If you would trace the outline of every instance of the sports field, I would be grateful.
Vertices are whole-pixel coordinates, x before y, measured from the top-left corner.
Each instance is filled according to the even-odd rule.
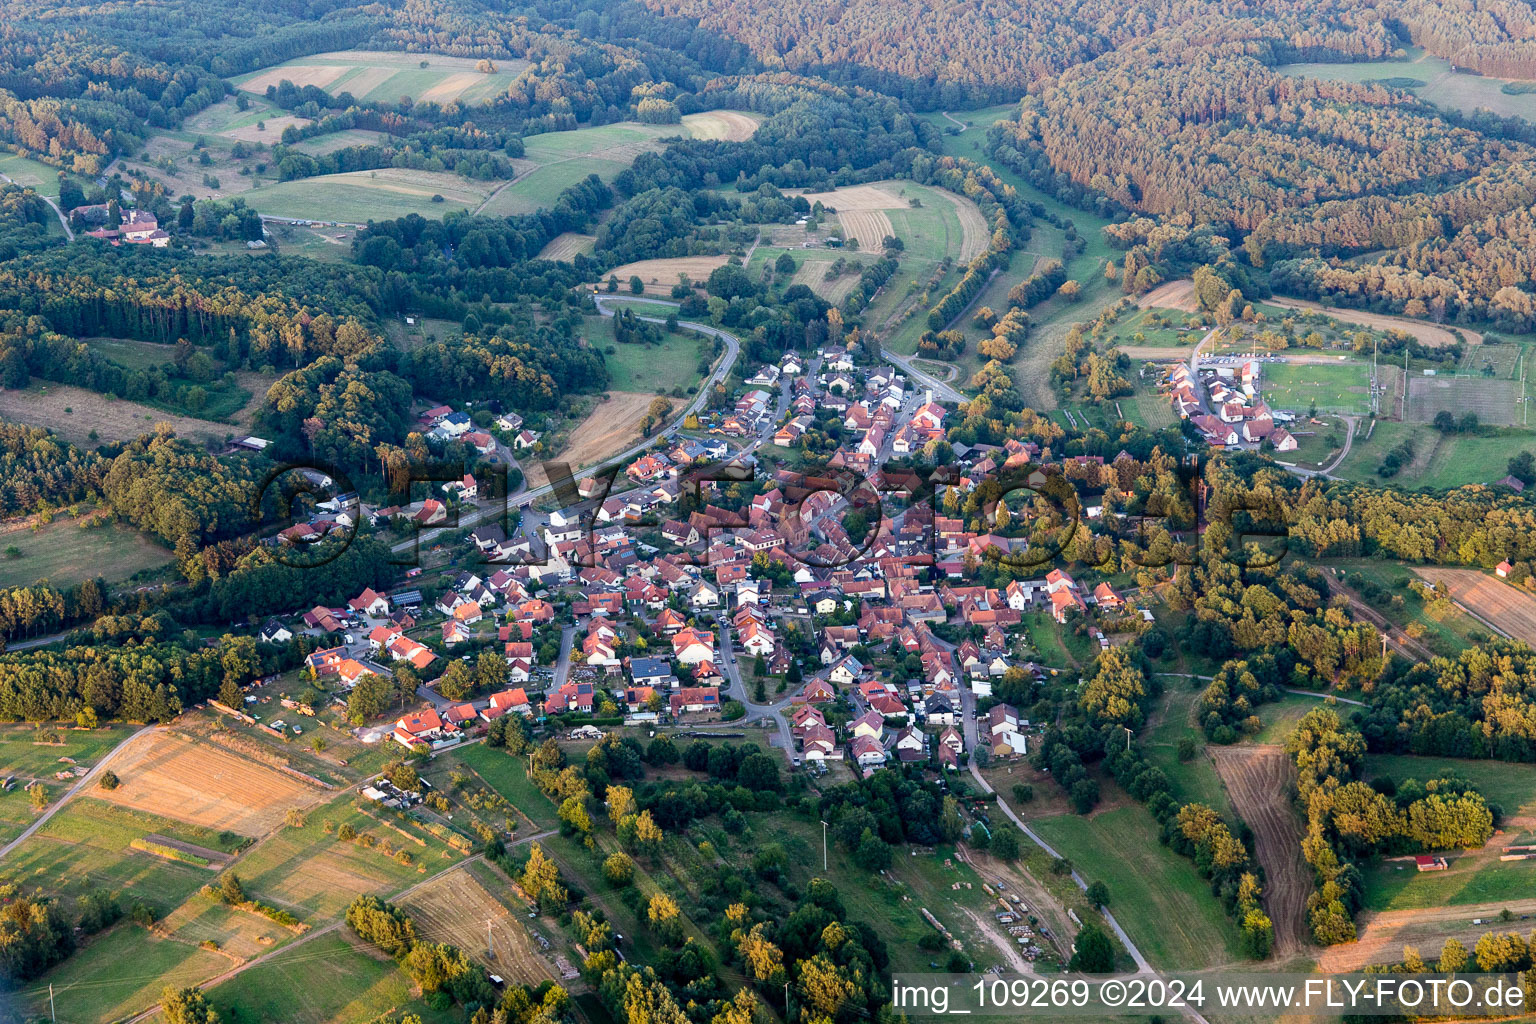
[[[1364,414],[1370,411],[1370,384],[1369,367],[1363,364],[1345,362],[1336,364],[1298,363],[1265,363],[1261,372],[1260,385],[1263,400],[1274,409],[1304,414],[1315,403],[1317,410],[1324,413]]]
[[[1417,422],[1431,422],[1439,412],[1446,411],[1458,418],[1468,412],[1475,413],[1482,424],[1518,425],[1525,416],[1523,397],[1524,381],[1473,376],[1467,377],[1434,376],[1426,377],[1421,375],[1408,377],[1407,419]]]
[[[393,103],[405,95],[421,102],[474,104],[485,101],[504,91],[529,64],[515,59],[495,60],[493,73],[477,70],[477,59],[426,54],[377,51],[347,50],[304,57],[232,79],[240,90],[259,95],[286,79],[299,87],[314,85],[335,97],[348,92],[356,99]]]

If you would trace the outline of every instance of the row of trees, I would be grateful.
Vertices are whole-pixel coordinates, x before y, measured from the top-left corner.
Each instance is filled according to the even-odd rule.
[[[1361,879],[1355,860],[1381,853],[1483,846],[1493,833],[1493,813],[1484,800],[1465,780],[1447,777],[1423,783],[1405,779],[1392,788],[1359,780],[1367,747],[1364,736],[1343,724],[1334,710],[1320,707],[1304,715],[1286,741],[1286,750],[1297,766],[1298,798],[1308,823],[1301,850],[1315,873],[1318,889],[1308,898],[1308,917],[1315,940],[1324,945],[1352,941],[1356,935],[1353,917],[1361,902]]]

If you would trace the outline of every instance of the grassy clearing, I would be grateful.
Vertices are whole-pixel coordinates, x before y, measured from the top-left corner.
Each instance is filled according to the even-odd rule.
[[[300,141],[291,148],[318,156],[351,147],[383,144],[390,138],[386,133],[361,129],[351,129],[331,133]]]
[[[1390,598],[1379,604],[1369,602],[1374,609],[1401,628],[1412,628],[1431,649],[1439,654],[1452,655],[1486,638],[1488,630],[1469,615],[1447,602],[1444,608],[1432,609],[1407,586],[1408,582],[1418,578],[1408,566],[1374,560],[1332,563],[1334,567],[1348,575],[1359,574],[1391,594],[1403,598],[1401,607],[1394,606]]]
[[[309,811],[303,828],[284,827],[258,844],[240,860],[238,869],[249,891],[261,899],[275,903],[309,923],[327,922],[340,916],[355,895],[368,893],[386,895],[416,883],[424,873],[439,871],[460,856],[438,840],[380,809],[381,820],[403,827],[426,844],[421,846],[354,807],[349,793],[324,806]],[[397,850],[409,850],[414,864],[403,865],[377,848],[370,849],[359,842],[343,840],[325,830],[326,821],[339,831],[344,824],[389,843]]]
[[[65,587],[99,575],[110,583],[126,579],[141,571],[158,568],[173,561],[173,554],[140,532],[118,523],[82,530],[75,519],[62,518],[38,531],[16,530],[0,533],[0,549],[15,547],[21,552],[20,557],[0,557],[0,587],[27,585],[46,579],[56,587]]]
[[[489,747],[483,744],[474,744],[458,750],[451,756],[474,770],[493,789],[514,805],[524,816],[541,830],[558,827],[558,818],[553,804],[528,778],[525,765],[522,761],[509,755],[505,750]]]
[[[1374,910],[1399,910],[1486,903],[1529,898],[1536,889],[1536,861],[1500,862],[1496,846],[1487,849],[1449,858],[1449,869],[1436,872],[1418,872],[1411,861],[1393,860],[1379,862],[1364,871],[1364,907]]]
[[[1468,73],[1454,73],[1448,60],[1427,54],[1417,47],[1410,47],[1408,60],[1388,60],[1351,63],[1304,63],[1279,66],[1278,70],[1283,73],[1326,80],[1360,82],[1379,82],[1390,79],[1410,80],[1411,84],[1400,86],[1422,99],[1439,106],[1472,114],[1483,108],[1504,117],[1517,117],[1536,122],[1536,94],[1505,94],[1501,88],[1508,80]]]
[[[1427,779],[1452,774],[1469,780],[1490,802],[1501,807],[1504,835],[1495,837],[1485,848],[1452,856],[1447,871],[1419,873],[1409,861],[1382,861],[1365,871],[1365,903],[1370,909],[1393,910],[1449,906],[1528,898],[1536,889],[1536,861],[1502,862],[1498,860],[1502,845],[1532,842],[1536,826],[1536,765],[1403,755],[1371,755],[1365,765],[1365,777],[1387,776],[1400,783],[1407,778]]]
[[[1324,699],[1286,693],[1280,700],[1260,706],[1257,711],[1263,723],[1262,729],[1251,737],[1245,738],[1242,742],[1260,744],[1283,744],[1299,720],[1309,711],[1327,705]]]
[[[1111,896],[1110,908],[1134,941],[1155,966],[1191,970],[1232,962],[1241,957],[1237,930],[1190,862],[1159,842],[1157,824],[1145,808],[1137,805],[1102,812],[1089,818],[1067,815],[1038,819],[1031,825],[1089,881],[1105,881]]]
[[[393,963],[354,943],[344,932],[320,937],[244,972],[210,990],[209,995],[222,1021],[234,1024],[280,1021],[290,1024],[340,1024],[344,1022],[372,1020],[391,1011],[408,1010],[431,1022],[453,1019],[449,1011],[430,1012],[423,1002],[413,997],[410,978]]]
[[[40,195],[57,199],[59,192],[57,176],[59,169],[24,156],[14,153],[0,151],[0,172],[16,184],[32,188]]]
[[[235,849],[232,837],[151,815],[129,811],[89,798],[79,796],[6,858],[5,876],[12,881],[39,887],[66,900],[98,888],[120,890],[125,900],[140,899],[163,915],[209,881],[209,871],[131,850],[130,841],[153,832],[175,839],[219,850]]]
[[[1536,816],[1536,764],[1518,764],[1495,761],[1401,755],[1376,754],[1368,757],[1364,774],[1368,778],[1384,775],[1399,781],[1408,778],[1423,780],[1444,775],[1454,775],[1468,780],[1492,803],[1500,806],[1506,816],[1525,818]]]
[[[1197,681],[1199,688],[1191,690],[1188,679],[1171,678],[1163,680],[1166,688],[1160,707],[1155,713],[1151,727],[1145,730],[1141,738],[1148,759],[1169,777],[1172,794],[1180,803],[1197,802],[1208,805],[1230,819],[1235,816],[1225,789],[1213,765],[1204,752],[1205,737],[1194,722],[1194,713],[1205,684]],[[1178,743],[1185,738],[1195,742],[1196,755],[1188,761],[1180,761],[1177,754]]]
[[[135,731],[131,726],[117,725],[88,730],[58,727],[36,727],[29,725],[0,726],[0,774],[52,780],[52,773],[64,766],[59,759],[66,756],[88,766]]]
[[[917,948],[916,941],[931,928],[919,915],[924,906],[958,937],[979,968],[1000,961],[996,949],[967,911],[994,927],[991,918],[993,904],[981,889],[981,879],[970,866],[956,859],[952,845],[898,857],[885,878],[857,867],[846,852],[834,846],[829,849],[827,871],[821,869],[821,828],[818,822],[780,813],[761,823],[759,841],[776,841],[786,848],[795,884],[803,887],[811,877],[829,877],[841,895],[852,917],[876,926],[890,951],[893,971],[929,971],[941,955]],[[742,856],[750,858],[750,842]]]
[[[532,213],[553,206],[560,193],[594,173],[608,183],[629,166],[629,162],[580,157],[545,166],[538,167],[524,175],[492,196],[479,210],[482,215],[502,217]]]
[[[690,393],[696,388],[701,377],[697,367],[702,353],[710,351],[699,337],[689,332],[666,332],[661,343],[656,346],[636,344],[603,344],[603,351],[610,378],[610,387],[615,390],[667,394],[676,389]]]
[[[265,215],[317,221],[354,224],[415,214],[436,220],[452,210],[476,208],[489,197],[499,183],[472,181],[452,174],[392,168],[327,175],[263,186],[243,196],[252,208]]]
[[[1508,459],[1522,449],[1536,450],[1536,432],[1509,428],[1487,435],[1442,435],[1427,424],[1378,421],[1368,442],[1357,439],[1336,474],[1348,479],[1391,484],[1407,488],[1451,488],[1474,483],[1490,483],[1506,475]],[[1375,473],[1385,455],[1406,439],[1413,439],[1416,459],[1388,481]]]
[[[525,160],[532,168],[489,198],[477,212],[489,216],[505,216],[530,213],[551,206],[561,192],[593,173],[609,183],[633,162],[640,153],[660,149],[660,139],[688,134],[683,127],[626,122],[531,136],[525,139]]]
[[[58,1021],[70,1024],[115,1020],[155,1005],[165,985],[185,986],[199,983],[227,968],[230,961],[217,954],[183,943],[154,936],[133,925],[122,924],[94,940],[20,994],[33,1013],[48,1017],[51,986]]]

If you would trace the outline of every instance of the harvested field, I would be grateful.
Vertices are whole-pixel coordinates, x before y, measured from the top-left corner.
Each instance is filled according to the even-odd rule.
[[[331,174],[273,184],[245,193],[247,203],[265,216],[361,225],[371,219],[403,216],[413,211],[433,220],[454,209],[475,209],[487,200],[499,183],[472,181],[450,173],[398,168],[382,168],[375,170]]]
[[[1193,345],[1183,347],[1153,346],[1140,346],[1136,345],[1118,346],[1120,352],[1129,358],[1156,361],[1171,361],[1180,362],[1187,361]]]
[[[156,931],[167,937],[194,945],[209,941],[215,942],[219,951],[241,960],[248,960],[267,952],[293,935],[288,930],[256,914],[229,908],[211,897],[194,896],[158,924]]]
[[[1144,309],[1152,307],[1174,309],[1186,312],[1194,312],[1198,309],[1192,279],[1180,279],[1166,282],[1153,289],[1137,299],[1137,306]]]
[[[290,126],[302,128],[312,123],[310,119],[288,115],[277,115],[263,121],[264,129],[251,125],[229,129],[219,133],[225,137],[246,142],[270,142],[281,139],[283,131]]]
[[[1265,902],[1275,928],[1275,954],[1283,958],[1298,952],[1307,940],[1306,900],[1311,888],[1311,873],[1300,852],[1301,828],[1289,798],[1291,764],[1280,746],[1208,747],[1236,811],[1255,833],[1257,853],[1266,875]]]
[[[89,446],[110,441],[130,440],[152,431],[158,422],[170,423],[178,436],[193,440],[222,439],[233,430],[229,425],[172,414],[139,403],[108,397],[85,389],[56,384],[34,385],[25,389],[0,389],[0,418],[50,428],[69,441]],[[94,441],[89,437],[93,429],[98,436]]]
[[[1265,301],[1275,306],[1309,312],[1321,312],[1340,320],[1384,331],[1401,330],[1415,337],[1423,344],[1433,347],[1442,347],[1454,344],[1456,339],[1448,328],[1424,321],[1397,316],[1371,313],[1345,308],[1324,306],[1312,301],[1275,297]],[[1463,328],[1456,328],[1467,340],[1469,344],[1482,344],[1482,336],[1480,332]]]
[[[1404,943],[1416,946],[1427,960],[1436,957],[1446,939],[1457,938],[1469,949],[1474,947],[1478,938],[1488,932],[1521,931],[1518,922],[1505,924],[1499,920],[1500,912],[1507,909],[1518,916],[1536,911],[1536,897],[1522,900],[1411,910],[1362,913],[1357,920],[1358,940],[1352,943],[1327,947],[1319,956],[1318,970],[1323,973],[1338,973],[1358,970],[1368,965],[1399,961]],[[1471,924],[1472,919],[1482,919],[1482,925]]]
[[[300,88],[312,85],[323,89],[347,71],[347,66],[321,64],[306,66],[278,66],[261,71],[240,84],[242,91],[261,94],[270,86],[275,87],[285,80]]]
[[[718,110],[687,115],[682,118],[682,124],[693,138],[727,141],[743,141],[752,137],[760,122],[752,115],[736,111]]]
[[[522,924],[482,883],[467,865],[435,879],[413,892],[402,903],[415,922],[419,934],[432,941],[443,942],[456,946],[506,980],[533,985],[555,979],[555,975]],[[495,955],[487,957],[487,921]]]
[[[825,279],[826,272],[832,266],[833,260],[820,260],[804,259],[791,279],[791,284],[803,284],[822,297],[830,302],[839,303],[852,289],[859,279],[857,264],[851,272],[845,273],[830,281]]]
[[[1530,644],[1536,644],[1536,598],[1477,570],[1426,567],[1413,570],[1431,584],[1442,582],[1446,584],[1454,601],[1488,624],[1510,636]]]
[[[645,285],[645,293],[669,297],[672,286],[678,282],[678,273],[686,274],[691,281],[697,283],[705,281],[713,270],[728,263],[728,256],[700,256],[645,260],[618,267],[603,277],[616,276],[626,291],[629,277],[638,276]]]
[[[861,250],[879,252],[882,248],[884,238],[895,234],[889,219],[882,210],[857,210],[838,213],[838,217],[845,237],[857,239]]]
[[[657,395],[646,393],[613,391],[579,424],[571,431],[569,444],[549,460],[569,463],[574,468],[592,466],[620,452],[641,439],[640,421],[646,416],[648,407]],[[548,482],[541,465],[524,467],[529,487],[540,487]]]
[[[117,789],[94,794],[109,802],[162,816],[252,836],[261,836],[281,823],[288,808],[313,806],[326,798],[326,792],[277,770],[211,744],[200,744],[183,735],[171,733],[145,733],[124,748],[114,760],[113,768],[122,781]]]
[[[460,72],[445,77],[422,93],[417,99],[421,101],[444,103],[451,101],[466,91],[480,80],[481,76],[474,73]]]
[[[267,88],[288,79],[297,86],[314,85],[336,96],[347,92],[357,99],[391,102],[406,94],[421,102],[473,104],[486,101],[505,90],[528,65],[526,60],[496,59],[494,72],[477,71],[477,58],[385,51],[347,50],[311,55],[233,79],[238,88],[248,93],[263,94]]]
[[[963,233],[959,263],[968,263],[984,251],[990,239],[990,233],[986,221],[978,207],[974,203],[963,197],[945,192],[943,194],[954,206],[962,227]]]
[[[549,260],[570,261],[578,254],[585,253],[590,254],[595,243],[595,236],[573,232],[564,232],[553,239],[539,252],[539,258]]]
[[[875,185],[861,185],[834,190],[830,192],[804,193],[803,198],[813,207],[817,202],[840,213],[862,211],[897,209],[907,207],[907,201],[893,193]]]

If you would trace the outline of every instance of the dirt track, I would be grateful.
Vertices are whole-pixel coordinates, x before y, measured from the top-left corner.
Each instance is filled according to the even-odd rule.
[[[1311,887],[1311,873],[1300,852],[1301,828],[1290,802],[1291,764],[1281,747],[1270,745],[1209,747],[1218,772],[1238,813],[1255,833],[1257,853],[1266,875],[1265,901],[1275,929],[1275,954],[1283,958],[1298,952],[1306,942],[1305,902]]]
[[[1426,567],[1413,570],[1422,578],[1432,583],[1444,582],[1449,589],[1452,599],[1475,615],[1515,638],[1536,646],[1536,598],[1478,570]]]

